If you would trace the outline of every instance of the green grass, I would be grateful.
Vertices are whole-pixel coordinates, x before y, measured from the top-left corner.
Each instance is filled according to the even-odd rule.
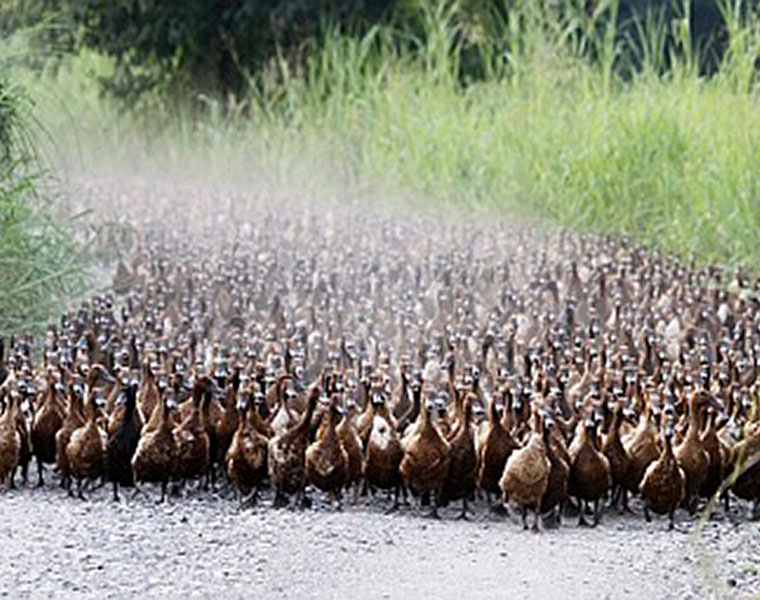
[[[757,22],[733,25],[730,51],[718,74],[708,80],[700,78],[688,53],[663,74],[662,24],[642,23],[648,42],[642,56],[644,69],[632,78],[620,79],[612,67],[623,53],[609,28],[599,34],[600,59],[593,63],[582,56],[583,39],[573,47],[569,30],[558,28],[530,2],[517,2],[521,27],[495,21],[480,47],[491,67],[484,80],[463,87],[458,79],[455,47],[462,35],[452,18],[455,5],[423,5],[426,22],[425,40],[412,40],[400,51],[390,26],[380,26],[361,37],[330,29],[300,70],[275,59],[270,72],[256,75],[256,92],[245,98],[225,101],[190,95],[180,100],[148,96],[133,113],[123,114],[117,105],[98,94],[95,78],[112,68],[104,58],[84,53],[67,61],[57,73],[26,81],[39,101],[40,117],[53,134],[56,151],[96,170],[106,155],[113,163],[136,169],[202,165],[204,173],[233,178],[256,166],[275,180],[291,181],[307,162],[349,184],[399,190],[419,202],[488,213],[535,216],[580,229],[629,236],[641,242],[706,262],[760,266],[756,237],[760,224],[760,98],[753,67],[760,45]],[[512,41],[507,50],[495,39]]]
[[[85,261],[71,223],[59,214],[54,203],[57,196],[50,177],[46,176],[36,154],[36,129],[29,102],[22,89],[5,78],[0,68],[0,338],[16,333],[40,331],[49,320],[57,315],[66,302],[76,297],[84,288]]]

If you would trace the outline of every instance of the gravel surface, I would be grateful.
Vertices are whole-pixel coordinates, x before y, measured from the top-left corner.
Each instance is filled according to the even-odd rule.
[[[597,529],[578,528],[569,517],[561,528],[534,533],[522,530],[516,520],[490,514],[480,502],[472,521],[454,521],[459,506],[445,510],[441,522],[420,516],[413,507],[386,515],[384,499],[347,505],[342,513],[323,505],[306,510],[273,510],[266,496],[256,508],[240,508],[235,499],[200,492],[156,506],[154,492],[112,503],[108,487],[92,493],[87,502],[68,498],[58,489],[8,491],[2,498],[3,532],[0,548],[0,593],[6,597],[205,597],[224,592],[226,597],[311,598],[363,597],[368,598],[460,598],[464,593],[480,598],[532,597],[547,598],[754,598],[760,589],[760,525],[737,517],[747,506],[737,505],[729,519],[717,517],[698,532],[696,522],[681,514],[676,530],[668,533],[665,519],[647,524],[640,515],[622,517],[609,512]]]

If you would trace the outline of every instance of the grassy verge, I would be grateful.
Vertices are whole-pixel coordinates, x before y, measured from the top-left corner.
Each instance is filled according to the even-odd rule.
[[[21,89],[9,83],[0,72],[0,338],[16,333],[40,331],[49,320],[57,315],[65,302],[75,297],[84,287],[84,259],[70,223],[53,216],[56,212],[54,205],[55,192],[36,157],[34,125],[29,102]]]
[[[174,165],[202,164],[204,171],[230,176],[255,166],[277,178],[292,179],[296,163],[315,160],[347,181],[395,186],[429,202],[472,210],[538,215],[563,225],[620,235],[705,261],[760,267],[755,235],[760,225],[760,121],[755,64],[760,46],[758,23],[731,23],[731,47],[718,73],[710,79],[699,78],[691,53],[671,58],[672,68],[663,74],[665,29],[673,24],[640,23],[648,41],[638,55],[644,69],[631,78],[619,79],[612,68],[621,55],[620,43],[609,29],[598,28],[598,60],[592,63],[583,55],[584,37],[555,25],[533,2],[517,2],[512,22],[494,23],[480,50],[490,57],[484,80],[463,87],[458,78],[455,48],[463,38],[462,25],[454,23],[451,5],[436,3],[423,8],[427,27],[423,37],[400,46],[389,25],[376,28],[361,38],[330,28],[299,70],[275,60],[269,73],[255,75],[255,94],[224,102],[200,96],[173,100],[148,96],[135,111],[127,115],[97,93],[93,76],[107,74],[110,63],[89,53],[74,58],[55,74],[28,84],[37,86],[45,120],[66,152],[75,149],[78,162],[95,165],[105,154],[118,164],[132,163],[141,155],[154,165],[157,156]],[[689,39],[678,40],[688,51]]]

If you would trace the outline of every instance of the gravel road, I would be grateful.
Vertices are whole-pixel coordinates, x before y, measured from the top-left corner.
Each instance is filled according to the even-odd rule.
[[[535,533],[522,530],[515,520],[489,514],[481,502],[472,521],[453,520],[459,507],[449,507],[438,522],[421,516],[411,507],[387,516],[383,499],[346,506],[343,513],[322,505],[306,510],[273,510],[266,496],[258,507],[241,509],[235,499],[202,493],[156,505],[152,496],[125,497],[119,505],[112,502],[107,487],[91,494],[88,501],[73,500],[57,489],[11,491],[1,497],[3,532],[0,548],[0,594],[12,598],[67,597],[208,597],[221,592],[227,597],[304,598],[460,598],[465,594],[480,598],[760,598],[760,525],[737,517],[746,506],[737,505],[730,517],[709,521],[699,532],[696,522],[681,514],[676,530],[668,533],[665,519],[647,524],[642,517],[607,514],[598,529],[577,528],[574,519],[566,519],[562,527]]]

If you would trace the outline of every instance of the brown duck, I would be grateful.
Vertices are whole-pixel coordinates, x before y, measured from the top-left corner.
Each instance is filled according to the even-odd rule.
[[[270,481],[275,490],[274,506],[281,506],[287,503],[287,495],[297,494],[298,500],[307,503],[304,497],[304,487],[306,482],[305,471],[305,452],[309,442],[309,428],[317,403],[320,393],[319,385],[315,384],[309,389],[307,401],[307,408],[295,425],[269,440],[268,451],[268,470]]]
[[[610,466],[608,460],[598,448],[597,428],[597,420],[592,412],[587,417],[583,427],[581,427],[579,435],[574,439],[569,450],[571,460],[568,493],[580,500],[579,525],[586,525],[585,516],[585,505],[589,502],[593,502],[594,526],[599,523],[601,515],[601,501],[611,486]]]
[[[669,514],[669,528],[674,529],[674,513],[684,498],[686,477],[684,471],[679,465],[673,452],[672,441],[674,434],[673,423],[668,423],[663,432],[663,449],[658,459],[652,462],[646,470],[640,486],[640,491],[645,503],[645,515],[647,522],[651,521],[650,510],[658,514]]]
[[[502,491],[504,503],[512,502],[517,504],[521,509],[523,526],[527,530],[527,509],[533,510],[535,514],[533,529],[538,532],[539,513],[542,499],[547,489],[551,468],[551,464],[547,456],[544,434],[544,420],[534,406],[532,419],[533,423],[532,432],[525,446],[512,452],[507,460],[499,485]]]
[[[336,430],[342,414],[338,405],[338,395],[333,393],[330,403],[315,441],[307,447],[305,454],[305,471],[307,480],[313,485],[331,496],[340,508],[342,500],[342,492],[348,478],[349,459],[347,453],[340,442]]]
[[[399,466],[399,472],[405,485],[417,493],[432,492],[435,496],[431,516],[438,519],[437,509],[441,499],[441,491],[449,468],[449,444],[443,437],[432,421],[432,413],[435,408],[434,403],[428,402],[420,412],[414,432],[404,445],[404,456]]]

